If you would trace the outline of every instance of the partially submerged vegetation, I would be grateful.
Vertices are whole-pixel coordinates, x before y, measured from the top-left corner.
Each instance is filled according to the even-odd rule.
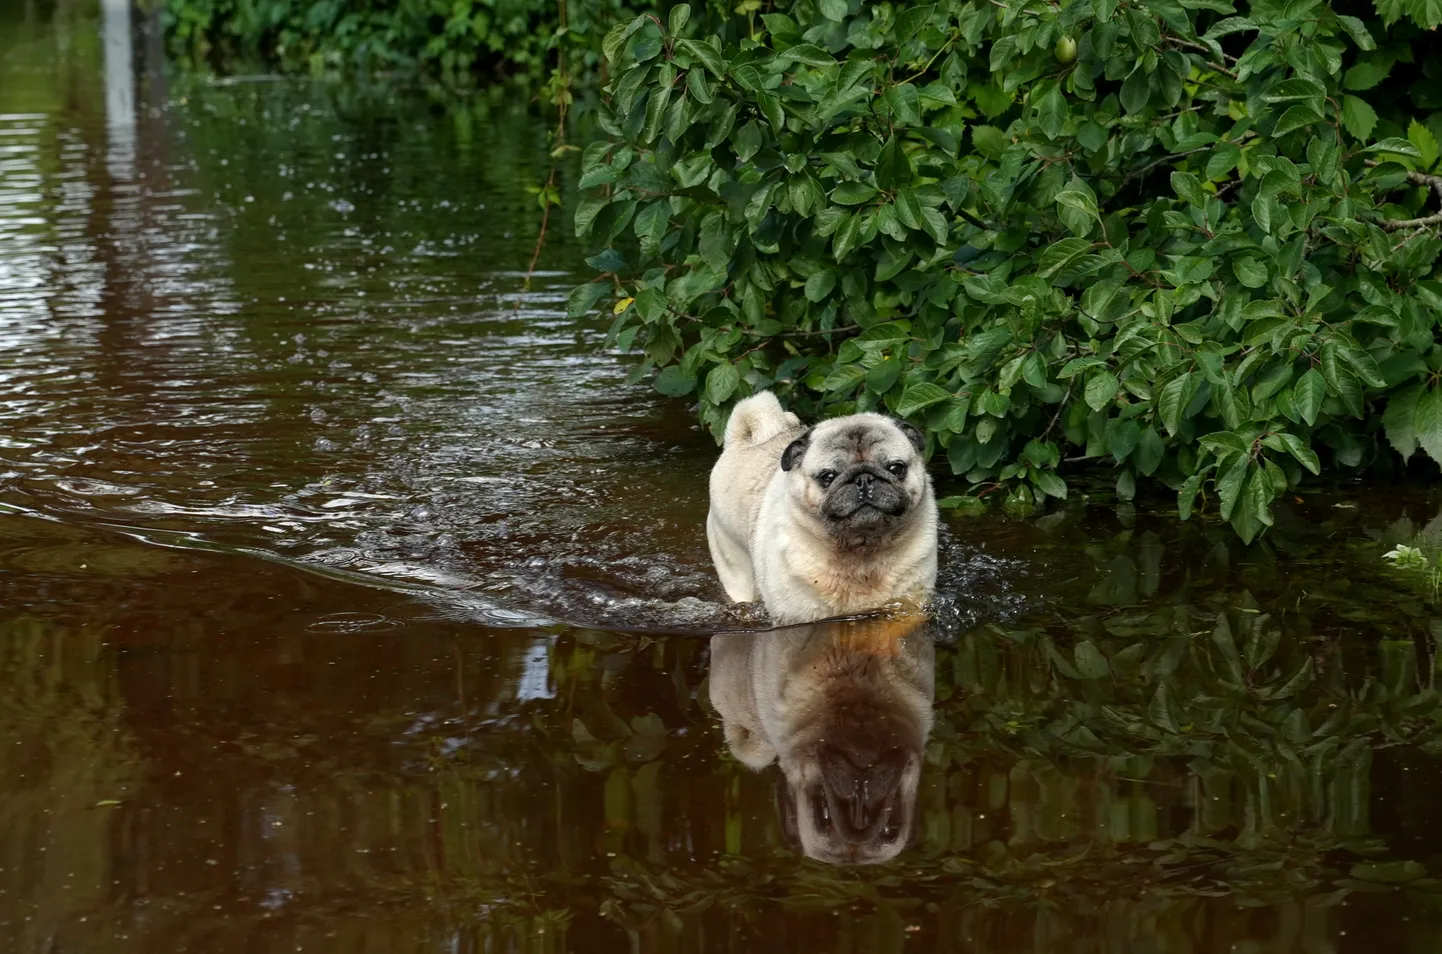
[[[615,71],[602,124],[610,138],[587,149],[577,231],[605,249],[590,261],[607,279],[578,289],[572,303],[582,310],[618,291],[613,339],[642,350],[662,392],[696,396],[703,420],[717,432],[735,400],[764,386],[782,389],[805,415],[882,408],[926,425],[934,450],[977,490],[1007,489],[1019,503],[1067,496],[1066,473],[1093,466],[1113,469],[1122,499],[1148,478],[1175,489],[1184,519],[1199,505],[1216,509],[1248,541],[1273,523],[1272,501],[1307,475],[1396,466],[1419,449],[1442,461],[1442,350],[1433,341],[1442,306],[1438,276],[1442,62],[1413,21],[1313,0],[1254,4],[1240,16],[1228,1],[950,2],[896,6],[828,2],[781,4],[755,16],[692,19],[685,5],[614,28],[605,49]]]

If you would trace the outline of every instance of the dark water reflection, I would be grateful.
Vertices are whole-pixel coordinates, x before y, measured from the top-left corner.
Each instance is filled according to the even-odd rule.
[[[938,644],[886,622],[697,638],[757,621],[720,603],[701,531],[711,447],[683,408],[627,381],[624,357],[599,353],[603,322],[567,319],[562,302],[581,255],[560,229],[529,291],[521,283],[540,218],[526,189],[548,168],[546,127],[507,91],[460,101],[382,85],[179,81],[143,67],[130,122],[116,113],[93,16],[37,2],[0,15],[0,951],[135,952],[823,951],[1140,952],[1436,950],[1442,882],[1435,643],[1442,621],[1430,592],[1390,575],[1378,556],[1398,541],[1438,540],[1438,495],[1421,488],[1346,489],[1289,503],[1264,545],[1245,550],[1213,522],[1176,523],[1163,502],[1119,509],[1078,500],[1050,514],[953,522],[944,587],[954,606]]]

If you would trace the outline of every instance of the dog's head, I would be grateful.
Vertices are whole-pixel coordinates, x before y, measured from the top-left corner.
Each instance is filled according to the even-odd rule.
[[[782,757],[784,777],[778,787],[778,811],[784,834],[809,857],[831,864],[870,864],[890,861],[907,846],[912,836],[926,731],[913,719],[895,709],[859,699],[851,703],[840,702],[830,713],[818,735]]]
[[[800,511],[823,525],[832,537],[848,546],[863,546],[883,542],[908,525],[929,493],[930,484],[922,455],[926,443],[920,432],[909,424],[879,414],[864,413],[828,420],[812,428],[789,445],[782,455],[781,468],[788,473],[790,498]]]

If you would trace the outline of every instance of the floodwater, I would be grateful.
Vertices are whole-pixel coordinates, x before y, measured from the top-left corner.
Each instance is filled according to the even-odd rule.
[[[265,79],[219,82],[167,73],[145,34],[102,33],[99,15],[35,2],[0,14],[0,950],[22,954],[572,951],[1300,952],[1437,951],[1442,897],[1442,706],[1434,687],[1442,612],[1426,581],[1398,577],[1379,557],[1395,543],[1442,544],[1438,495],[1423,486],[1345,487],[1289,500],[1263,545],[1245,549],[1213,518],[1179,523],[1165,498],[1119,505],[1102,493],[1045,513],[949,519],[940,620],[928,627],[877,619],[767,633],[757,612],[725,605],[704,548],[705,476],[715,451],[686,408],[626,379],[634,361],[603,350],[604,318],[567,319],[564,294],[587,271],[563,221],[552,229],[528,288],[550,127],[514,90],[457,97],[389,84]]]

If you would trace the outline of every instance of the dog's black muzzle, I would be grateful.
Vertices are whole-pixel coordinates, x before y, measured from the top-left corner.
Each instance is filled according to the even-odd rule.
[[[861,464],[848,469],[833,483],[822,509],[827,518],[838,521],[880,522],[886,518],[902,516],[910,506],[907,495],[893,476],[883,469],[870,464]]]

